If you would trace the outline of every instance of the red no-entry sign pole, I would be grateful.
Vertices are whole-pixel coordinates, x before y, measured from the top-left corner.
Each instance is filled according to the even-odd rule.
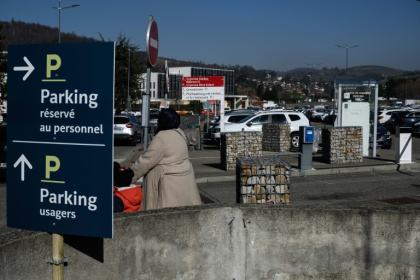
[[[143,149],[147,151],[148,143],[149,122],[150,100],[150,86],[151,68],[155,66],[157,62],[158,58],[159,39],[158,32],[157,22],[153,18],[153,16],[149,16],[149,24],[147,32],[146,40],[148,65],[147,70],[146,93],[142,97],[142,125],[144,128],[144,134]]]

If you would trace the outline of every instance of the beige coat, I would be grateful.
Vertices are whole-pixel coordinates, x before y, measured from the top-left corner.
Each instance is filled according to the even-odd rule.
[[[173,129],[159,132],[152,140],[146,152],[133,164],[132,168],[135,174],[132,182],[136,182],[140,177],[144,176],[143,187],[143,195],[142,210],[155,209],[169,207],[200,205],[201,201],[198,189],[196,185],[194,173],[192,165],[189,159],[186,136],[181,129]]]

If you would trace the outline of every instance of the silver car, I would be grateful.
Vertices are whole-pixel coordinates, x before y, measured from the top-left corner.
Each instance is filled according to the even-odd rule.
[[[136,116],[130,114],[128,115],[114,115],[114,140],[116,141],[120,140],[127,141],[133,146],[136,146],[138,142],[142,139],[143,131],[141,125],[141,123]]]

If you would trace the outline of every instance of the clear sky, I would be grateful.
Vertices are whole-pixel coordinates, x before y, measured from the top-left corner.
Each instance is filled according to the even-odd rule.
[[[173,58],[179,60],[230,65],[249,65],[257,69],[266,69],[284,71],[302,67],[314,67],[318,69],[325,67],[346,68],[346,50],[335,45],[359,46],[348,50],[348,66],[375,65],[385,66],[403,70],[420,70],[420,1],[412,0],[268,0],[263,1],[247,0],[168,1],[158,0],[61,0],[62,8],[79,3],[79,7],[61,10],[61,32],[73,32],[78,35],[99,38],[99,32],[107,39],[114,40],[122,33],[142,50],[146,50],[146,36],[149,15],[153,16],[157,23],[159,34],[159,57]],[[0,0],[0,20],[5,21],[13,20],[58,27],[58,10],[51,7],[58,7],[59,0]]]

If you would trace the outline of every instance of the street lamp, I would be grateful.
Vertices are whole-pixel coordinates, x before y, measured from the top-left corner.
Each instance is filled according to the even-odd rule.
[[[57,7],[51,7],[58,10],[59,12],[59,41],[58,41],[60,44],[61,40],[61,11],[63,9],[72,8],[80,6],[81,5],[76,4],[71,6],[61,7],[61,0],[59,0],[59,6]]]
[[[349,48],[353,48],[358,47],[358,45],[350,46],[349,47],[347,43],[346,46],[335,45],[340,48],[346,48],[346,77],[347,79],[348,71],[347,73],[348,69],[348,50]]]
[[[310,64],[311,63],[307,63],[305,64],[313,66],[313,73],[315,77],[315,66],[320,65],[322,64],[320,63],[316,63],[318,64],[314,63]],[[313,102],[315,105],[315,88],[313,84],[312,89]],[[310,87],[312,84],[311,75],[309,75],[310,79]]]
[[[128,74],[127,91],[127,107],[126,109],[127,115],[130,110],[131,106],[130,101],[130,57],[131,51],[129,48],[128,53]]]

